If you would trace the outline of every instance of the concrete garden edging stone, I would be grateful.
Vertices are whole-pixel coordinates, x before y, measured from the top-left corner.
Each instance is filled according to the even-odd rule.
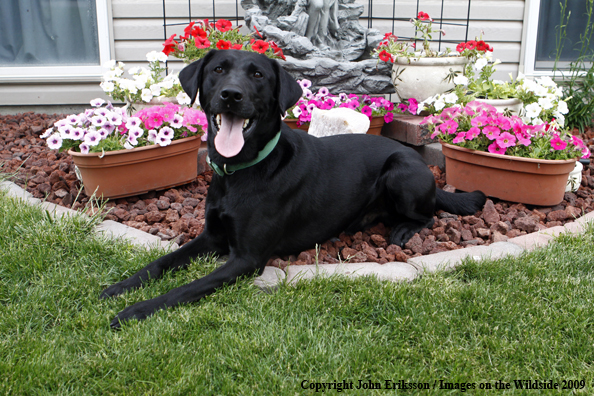
[[[262,275],[254,279],[254,284],[265,292],[273,292],[283,281],[292,284],[317,277],[340,276],[354,277],[365,276],[376,276],[379,280],[400,281],[412,281],[425,273],[453,270],[467,257],[477,260],[501,258],[507,256],[518,256],[524,252],[545,246],[561,233],[581,234],[585,230],[588,224],[594,220],[594,212],[590,212],[570,223],[510,239],[505,242],[493,243],[487,246],[476,246],[412,258],[405,262],[390,262],[385,264],[371,263],[349,263],[288,266],[285,271],[276,267],[266,266]],[[147,247],[159,247],[169,250],[176,250],[179,246],[175,243],[163,241],[158,237],[111,220],[105,220],[95,228],[95,233],[111,238],[127,238],[130,243]],[[39,205],[55,218],[66,216],[81,216],[88,217],[86,214],[35,198],[28,192],[12,182],[0,182],[0,189],[6,190],[9,196],[21,199],[31,205]]]

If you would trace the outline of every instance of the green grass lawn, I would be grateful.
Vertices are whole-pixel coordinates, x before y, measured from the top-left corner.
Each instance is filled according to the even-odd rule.
[[[386,380],[428,384],[432,388],[422,394],[458,394],[462,391],[438,389],[443,385],[475,384],[471,394],[538,394],[539,390],[517,391],[514,380],[564,381],[584,380],[585,387],[573,393],[592,394],[594,350],[593,318],[594,264],[594,229],[579,237],[562,236],[548,248],[517,258],[478,263],[469,261],[454,272],[430,275],[411,283],[380,282],[372,278],[350,280],[335,278],[301,283],[296,286],[283,285],[273,294],[262,293],[247,278],[194,304],[163,311],[145,321],[126,324],[121,331],[112,331],[108,325],[113,316],[127,305],[161,294],[207,273],[217,265],[214,260],[196,261],[189,270],[171,274],[141,290],[107,301],[97,299],[103,288],[126,277],[163,253],[156,250],[148,252],[123,242],[96,239],[91,232],[94,222],[75,219],[55,221],[38,208],[28,207],[0,193],[0,394],[21,395],[69,394],[76,395],[278,395],[315,394],[315,383],[351,383],[355,389],[361,380],[386,386]],[[341,394],[418,394],[418,391],[351,389]],[[497,380],[510,383],[509,390],[494,390]],[[478,390],[484,382],[492,386],[493,390]],[[335,395],[339,391],[332,389],[323,393]],[[567,389],[552,393],[569,394]]]

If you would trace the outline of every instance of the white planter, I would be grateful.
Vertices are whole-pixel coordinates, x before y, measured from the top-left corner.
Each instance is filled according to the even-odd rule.
[[[477,101],[485,103],[490,105],[496,108],[498,112],[502,113],[507,114],[506,112],[511,112],[511,115],[519,115],[523,106],[523,102],[516,98],[509,99],[476,99]]]
[[[568,192],[573,192],[577,191],[581,184],[582,176],[583,165],[577,160],[574,170],[570,172],[568,179],[567,185],[565,191]]]
[[[455,87],[453,81],[448,81],[448,76],[453,72],[460,72],[461,75],[468,60],[463,57],[412,58],[400,57],[396,61],[393,66],[392,73],[392,79],[396,92],[402,101],[404,99],[415,98],[420,102],[432,96],[443,93]]]

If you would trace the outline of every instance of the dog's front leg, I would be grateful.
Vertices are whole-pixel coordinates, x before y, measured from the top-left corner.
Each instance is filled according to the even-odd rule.
[[[183,269],[190,263],[191,259],[201,255],[213,253],[223,255],[228,253],[227,242],[221,236],[216,236],[212,233],[205,231],[196,238],[178,249],[152,262],[142,269],[130,277],[107,288],[101,293],[100,298],[106,298],[116,296],[122,294],[127,291],[139,288],[148,281],[160,278],[166,272],[170,270],[174,271],[179,269]]]
[[[133,319],[142,320],[153,314],[157,311],[178,305],[197,301],[207,295],[226,284],[231,284],[235,282],[238,277],[245,275],[251,275],[256,272],[261,273],[265,265],[266,261],[264,260],[240,258],[232,255],[230,259],[223,265],[204,277],[185,285],[172,290],[165,294],[155,298],[137,303],[128,307],[123,310],[115,317],[111,323],[112,328],[119,328],[123,322]]]

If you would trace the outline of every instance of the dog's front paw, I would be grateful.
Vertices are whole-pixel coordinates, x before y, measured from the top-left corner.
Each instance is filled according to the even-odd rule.
[[[128,288],[124,287],[126,286],[121,283],[123,282],[119,282],[110,286],[102,291],[99,297],[101,299],[105,299],[117,296],[123,294]]]
[[[113,329],[119,329],[123,323],[127,322],[131,320],[143,320],[150,316],[162,308],[157,305],[151,300],[146,300],[148,301],[143,301],[130,306],[119,312],[111,322],[110,325]]]

